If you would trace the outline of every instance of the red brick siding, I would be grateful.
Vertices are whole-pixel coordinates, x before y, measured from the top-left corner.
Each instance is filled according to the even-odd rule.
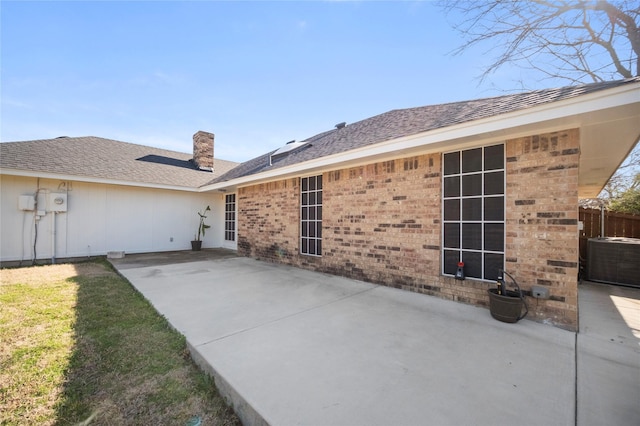
[[[577,325],[578,224],[579,130],[571,130],[521,138],[508,141],[506,150],[507,162],[506,253],[506,270],[514,274],[523,288],[529,290],[532,285],[540,285],[550,288],[551,300],[538,300],[529,298],[530,315],[538,320],[551,322],[574,330]]]
[[[323,176],[323,257],[299,255],[299,190],[297,178],[243,188],[238,192],[238,249],[241,254],[363,280],[476,305],[488,306],[487,289],[493,284],[469,279],[462,282],[441,275],[441,154],[430,154],[326,172]],[[577,252],[578,248],[577,207],[579,135],[577,129],[506,141],[506,268],[527,292],[533,284],[549,287],[552,300],[545,301],[528,298],[531,318],[572,329],[577,327]]]
[[[439,270],[440,226],[440,154],[381,162],[361,167],[339,170],[328,173],[324,193],[324,252],[323,270],[329,272],[409,290],[418,291]]]
[[[291,259],[298,255],[299,205],[299,191],[297,178],[293,178],[238,189],[238,252],[245,256],[287,263],[291,263]]]

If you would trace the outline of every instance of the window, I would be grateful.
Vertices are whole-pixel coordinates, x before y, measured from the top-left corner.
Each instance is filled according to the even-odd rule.
[[[320,256],[322,253],[322,175],[317,176],[301,178],[301,211],[300,252],[303,254]]]
[[[227,194],[225,197],[225,241],[235,241],[236,237],[236,194]]]
[[[445,275],[455,275],[458,261],[465,263],[465,276],[485,280],[495,280],[498,276],[498,270],[504,268],[505,212],[505,177],[504,144],[447,153],[443,154],[443,224],[442,237],[443,243],[442,270]]]

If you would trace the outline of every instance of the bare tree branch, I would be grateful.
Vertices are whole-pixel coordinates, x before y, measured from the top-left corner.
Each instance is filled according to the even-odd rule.
[[[495,55],[491,63],[484,68],[479,78],[481,83],[505,64],[509,64],[536,71],[546,76],[565,79],[573,82],[602,81],[620,77],[627,78],[640,74],[640,29],[638,23],[640,16],[640,4],[635,0],[490,0],[481,2],[466,0],[442,0],[441,7],[449,17],[462,17],[461,22],[451,24],[463,37],[466,42],[450,53],[458,55],[481,45],[489,46],[486,53]]]
[[[631,44],[632,49],[636,56],[636,76],[640,75],[640,28],[636,20],[640,12],[640,6],[636,4],[635,15],[634,17],[632,13],[626,13],[608,1],[599,0],[596,5],[596,10],[602,10],[606,12],[612,22],[618,22],[626,31],[627,36]]]
[[[494,55],[490,63],[484,67],[479,77],[481,83],[506,64],[534,71],[544,79],[564,79],[574,84],[640,76],[640,0],[441,0],[440,6],[448,16],[459,21],[451,25],[463,36],[464,43],[450,53],[459,55],[479,46],[489,46],[484,53]],[[600,195],[611,201],[619,198],[627,191],[640,189],[640,143],[632,152],[610,180]],[[522,87],[526,86],[525,82],[519,81]]]
[[[603,40],[594,30],[589,23],[587,11],[585,9],[583,17],[583,25],[591,37],[591,41],[595,44],[602,46],[609,54],[618,73],[625,78],[631,78],[632,76],[631,71],[622,66],[621,62],[614,47],[611,42],[613,39],[615,32],[615,22],[611,24],[610,36],[610,41]]]

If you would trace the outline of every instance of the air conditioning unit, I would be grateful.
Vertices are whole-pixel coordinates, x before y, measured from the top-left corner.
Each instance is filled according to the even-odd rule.
[[[68,206],[67,193],[49,193],[47,201],[47,211],[54,212],[66,212]]]
[[[640,239],[625,238],[619,237],[612,237],[608,238],[593,238],[588,240],[587,253],[587,278],[591,281],[601,282],[605,283],[640,287]]]

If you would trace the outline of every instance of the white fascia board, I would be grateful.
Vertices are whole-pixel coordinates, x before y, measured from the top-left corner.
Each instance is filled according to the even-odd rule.
[[[72,175],[61,174],[14,169],[2,168],[0,174],[6,175],[37,178],[57,180],[81,182],[101,184],[127,186],[147,188],[171,190],[190,192],[198,192],[197,188],[172,185],[157,184],[128,181]]]
[[[517,134],[517,129],[539,125],[535,130],[542,133],[578,127],[582,124],[580,115],[636,103],[640,103],[640,83],[634,83],[571,98],[482,119],[471,121],[382,142],[300,163],[264,172],[201,187],[200,192],[212,191],[232,186],[238,187],[250,185],[256,182],[272,180],[281,177],[300,174],[313,170],[327,169],[338,164],[347,163],[400,151],[405,151],[440,143],[476,137],[476,141],[481,138],[502,139],[520,137],[531,133],[532,129]]]

